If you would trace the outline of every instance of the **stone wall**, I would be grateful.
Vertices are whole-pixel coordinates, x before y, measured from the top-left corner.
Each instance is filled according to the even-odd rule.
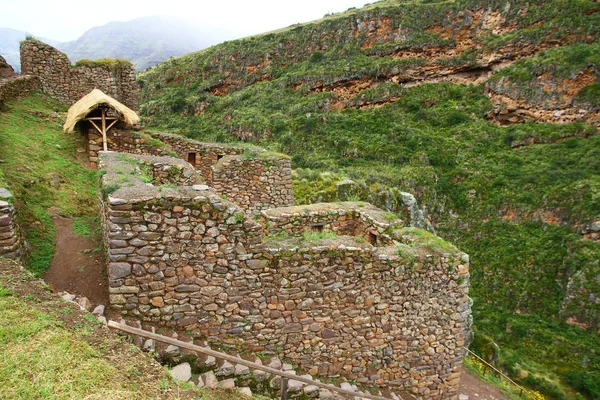
[[[291,174],[291,161],[288,157],[262,155],[258,154],[250,157],[244,155],[223,157],[214,167],[213,178],[211,185],[218,193],[227,197],[252,214],[258,214],[262,210],[273,207],[290,206],[294,204],[293,190]]]
[[[172,187],[155,186],[136,178],[135,163],[119,161],[120,154],[102,153],[100,166],[107,171],[101,181],[103,223],[109,262],[108,270],[111,305],[123,314],[156,324],[185,329],[233,351],[265,352],[287,360],[305,370],[324,376],[343,376],[373,385],[392,386],[432,399],[453,398],[457,390],[462,353],[470,312],[468,295],[469,275],[468,256],[458,251],[436,248],[439,238],[427,244],[420,242],[425,232],[393,225],[375,212],[363,211],[370,225],[398,229],[390,235],[400,240],[392,246],[377,247],[349,235],[314,241],[298,237],[277,241],[261,236],[268,229],[246,215],[243,210],[204,185]],[[322,222],[321,213],[308,217],[304,215],[288,215],[287,221]],[[337,215],[352,215],[358,211],[340,206]],[[343,225],[332,216],[330,226]],[[123,184],[123,176],[134,180]]]
[[[96,63],[92,62],[77,66],[72,66],[68,57],[53,47],[37,40],[26,40],[21,43],[21,63],[22,73],[36,76],[40,79],[43,91],[69,106],[96,88],[119,101],[134,110],[139,110],[139,89],[136,79],[133,65],[126,61],[116,60],[112,63]]]
[[[292,207],[275,208],[262,211],[262,223],[267,234],[278,234],[282,232],[294,236],[300,236],[308,230],[319,232],[332,232],[340,235],[361,236],[371,244],[384,245],[390,245],[394,242],[390,234],[393,228],[402,223],[395,214],[384,211],[368,203],[360,202],[341,202],[339,203],[321,203]]]
[[[15,259],[20,259],[21,257],[24,244],[16,219],[16,211],[13,205],[8,202],[3,200],[13,196],[5,189],[0,187],[0,257]]]
[[[167,133],[144,133],[121,131],[108,131],[108,150],[137,154],[164,155],[175,155],[189,162],[200,172],[206,183],[220,195],[224,196],[252,214],[257,214],[262,210],[273,207],[290,206],[294,204],[291,170],[291,160],[287,156],[267,152],[263,149],[256,147],[245,148],[238,146],[198,142],[181,136]],[[97,161],[98,153],[102,148],[102,138],[96,131],[88,130],[88,151],[90,162],[94,165]]]
[[[41,89],[41,81],[36,77],[27,75],[8,79],[0,80],[0,107],[7,102],[14,99],[23,97],[34,91]]]
[[[169,147],[163,145],[145,133],[115,129],[112,129],[107,132],[107,146],[109,151],[115,151],[124,153],[153,155],[158,156],[172,155],[174,154]],[[85,132],[86,138],[88,159],[91,167],[97,168],[98,158],[99,152],[103,150],[103,143],[102,136],[95,128],[91,127]]]
[[[380,248],[358,245],[350,246],[341,244],[337,246],[287,247],[267,250],[267,254],[272,257],[263,270],[254,271],[263,282],[257,294],[266,295],[262,304],[259,298],[252,299],[250,311],[258,308],[259,312],[252,320],[251,329],[260,328],[260,337],[246,338],[245,345],[254,344],[256,349],[282,349],[283,356],[307,370],[317,368],[319,375],[328,376],[344,375],[350,379],[391,386],[433,399],[449,398],[458,388],[462,351],[465,341],[465,328],[470,312],[467,295],[468,281],[468,259],[463,255],[443,255],[420,256],[413,259],[396,254],[392,248]],[[244,330],[248,324],[243,322],[231,326]]]
[[[213,180],[213,167],[217,164],[219,160],[228,155],[237,155],[246,152],[245,148],[239,146],[208,143],[200,142],[177,135],[166,133],[159,133],[153,132],[152,136],[169,145],[174,152],[181,158],[191,163],[194,167],[200,171],[207,183],[211,184]],[[256,148],[256,152],[265,150]]]

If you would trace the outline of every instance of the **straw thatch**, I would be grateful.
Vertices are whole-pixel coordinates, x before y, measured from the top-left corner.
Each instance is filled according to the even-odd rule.
[[[73,133],[77,122],[82,120],[92,111],[102,104],[107,104],[121,115],[120,119],[129,125],[135,125],[140,123],[140,118],[135,112],[126,106],[97,89],[93,89],[90,93],[80,99],[68,110],[67,119],[63,127],[64,133]]]

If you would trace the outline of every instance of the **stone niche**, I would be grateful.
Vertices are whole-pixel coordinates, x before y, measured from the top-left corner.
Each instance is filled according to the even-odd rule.
[[[322,376],[345,376],[370,385],[391,386],[428,399],[456,399],[463,349],[470,319],[468,256],[426,231],[405,226],[369,204],[349,203],[263,210],[260,217],[251,217],[239,206],[224,198],[206,184],[195,184],[201,175],[183,160],[171,159],[184,170],[198,174],[178,185],[156,181],[139,173],[139,163],[161,165],[155,170],[165,172],[168,158],[144,157],[114,153],[100,153],[100,166],[104,172],[100,186],[104,236],[109,260],[108,269],[111,306],[124,315],[150,323],[189,331],[233,352],[260,352],[279,356],[303,370],[315,372]],[[323,236],[302,234],[301,225],[314,233],[313,226],[322,226],[316,231],[337,233]],[[378,233],[373,245],[368,237],[370,232]]]

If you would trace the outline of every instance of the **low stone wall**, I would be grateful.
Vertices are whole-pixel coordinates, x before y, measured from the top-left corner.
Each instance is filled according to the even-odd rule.
[[[223,195],[251,214],[257,214],[262,210],[273,207],[290,206],[294,204],[291,170],[291,160],[283,155],[271,154],[260,148],[246,148],[235,146],[204,143],[167,133],[143,133],[120,131],[109,132],[107,139],[109,150],[138,154],[165,155],[176,155],[189,162],[198,170],[205,180],[219,195]],[[97,161],[97,154],[102,148],[102,137],[91,129],[88,133],[88,155],[93,166]]]
[[[343,202],[338,203],[321,203],[292,207],[275,208],[262,211],[263,224],[268,234],[277,234],[282,232],[294,236],[301,236],[305,231],[332,232],[339,235],[362,236],[370,243],[382,246],[392,245],[393,240],[390,235],[391,231],[395,226],[402,225],[402,221],[394,214],[386,212],[368,203],[360,202]]]
[[[181,158],[191,163],[194,167],[200,171],[207,183],[211,184],[213,181],[213,168],[218,162],[222,158],[228,155],[237,155],[246,152],[245,148],[239,146],[208,143],[200,142],[177,135],[166,133],[160,133],[154,132],[150,134],[170,146],[173,151]],[[264,151],[264,150],[257,148],[257,151]]]
[[[150,185],[137,177],[135,163],[118,160],[124,155],[101,153],[101,167],[107,171],[101,182],[103,223],[109,262],[108,270],[111,305],[123,314],[157,324],[188,330],[232,351],[264,352],[285,359],[314,374],[325,376],[343,376],[373,385],[391,386],[433,399],[453,398],[458,387],[462,350],[469,325],[469,259],[463,252],[435,249],[439,238],[427,244],[406,239],[416,232],[412,227],[392,233],[406,243],[380,248],[348,235],[313,241],[295,237],[279,241],[263,240],[261,232],[269,230],[246,215],[240,207],[224,199],[205,185],[172,187]],[[363,217],[373,226],[389,226],[368,204]],[[153,157],[145,156],[143,162],[152,162]],[[352,215],[355,210],[345,209],[345,215]],[[344,216],[342,205],[336,212]],[[123,176],[130,180],[123,185]]]
[[[40,79],[43,90],[52,97],[69,106],[96,88],[119,101],[134,110],[139,110],[139,89],[136,79],[133,65],[125,61],[116,61],[112,63],[94,63],[78,66],[72,66],[68,56],[51,46],[37,40],[25,40],[20,44],[22,73],[36,76]]]
[[[238,156],[228,156],[221,159],[215,166],[211,186],[220,194],[226,196],[251,214],[259,214],[263,210],[273,207],[290,206],[294,204],[293,189],[291,175],[291,160],[285,157],[277,156],[264,156],[259,154],[250,158],[244,155]]]
[[[109,151],[113,151],[143,155],[141,154],[160,156],[172,155],[173,153],[168,146],[163,145],[148,135],[140,132],[112,129],[107,132],[107,146]],[[103,142],[102,137],[97,130],[92,127],[86,131],[86,138],[88,158],[92,168],[97,168],[99,151],[103,151]]]
[[[21,76],[0,80],[0,106],[7,102],[17,98],[25,97],[32,92],[41,89],[41,82],[37,77],[28,75]]]
[[[24,244],[22,238],[16,219],[16,211],[13,205],[1,199],[11,196],[4,188],[0,188],[0,257],[15,259],[20,259],[22,254]]]

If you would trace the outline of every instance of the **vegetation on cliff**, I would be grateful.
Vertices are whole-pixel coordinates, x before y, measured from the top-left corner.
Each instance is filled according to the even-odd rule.
[[[595,126],[580,122],[561,124],[527,122],[502,127],[487,118],[495,105],[487,93],[503,76],[520,99],[542,109],[549,94],[540,88],[545,79],[559,81],[592,70],[596,79],[578,86],[559,100],[582,108],[592,119],[598,104],[598,35],[600,27],[600,4],[592,1],[466,1],[414,2],[384,1],[308,24],[223,44],[164,63],[138,76],[143,89],[142,113],[150,127],[175,131],[197,139],[220,141],[253,141],[293,156],[296,199],[300,202],[337,199],[336,185],[348,176],[385,200],[396,189],[412,193],[427,210],[437,233],[471,255],[476,340],[472,348],[489,357],[493,341],[501,346],[497,363],[522,382],[552,398],[600,398],[600,341],[593,331],[600,322],[600,304],[589,304],[585,296],[600,291],[595,279],[599,272],[600,243],[583,239],[578,230],[598,218],[600,203],[600,137]],[[572,277],[583,276],[582,292],[568,292]],[[570,317],[590,327],[589,331],[564,323]],[[355,193],[355,200],[366,200],[364,191]],[[544,78],[532,84],[533,76]]]

